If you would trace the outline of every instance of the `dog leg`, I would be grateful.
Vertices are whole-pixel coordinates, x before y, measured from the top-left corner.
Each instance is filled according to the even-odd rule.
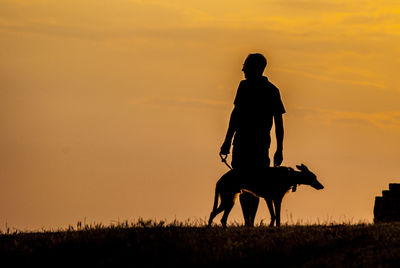
[[[265,199],[266,202],[270,213],[270,225],[268,226],[273,227],[276,219],[276,217],[274,212],[274,208],[272,199]]]
[[[279,227],[280,225],[281,208],[282,198],[278,199],[274,199],[275,212],[276,218],[276,226]]]
[[[211,227],[212,222],[215,217],[224,210],[224,206],[223,208],[222,203],[218,208],[214,210],[210,213],[210,217],[208,223],[208,227]]]
[[[232,208],[233,208],[234,202],[232,202],[228,205],[226,205],[224,212],[224,213],[221,219],[221,223],[224,228],[226,228],[227,219]]]

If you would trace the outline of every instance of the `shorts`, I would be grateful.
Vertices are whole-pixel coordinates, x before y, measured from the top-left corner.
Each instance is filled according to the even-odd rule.
[[[232,152],[232,160],[231,164],[234,169],[251,169],[267,167],[270,165],[269,152],[268,148],[244,146],[237,145],[234,144]]]

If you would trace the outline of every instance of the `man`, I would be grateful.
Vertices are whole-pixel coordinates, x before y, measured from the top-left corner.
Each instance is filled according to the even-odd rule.
[[[242,70],[246,78],[240,82],[234,102],[234,108],[231,114],[228,130],[220,152],[221,155],[229,155],[233,137],[232,168],[245,176],[250,176],[262,168],[270,165],[269,150],[271,140],[270,136],[270,132],[273,122],[275,122],[275,132],[277,144],[277,149],[274,155],[274,166],[279,166],[283,160],[283,140],[284,132],[282,115],[285,111],[280,95],[279,91],[263,74],[267,62],[265,58],[262,54],[257,53],[248,55],[244,63]],[[240,195],[240,202],[246,226],[253,226],[257,209],[258,208],[259,198],[254,196],[249,193],[244,193]]]

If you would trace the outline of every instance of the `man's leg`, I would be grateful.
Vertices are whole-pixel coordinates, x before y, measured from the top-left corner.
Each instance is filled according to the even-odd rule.
[[[256,214],[258,207],[259,202],[259,198],[249,193],[245,192],[244,192],[239,197],[242,210],[245,222],[245,226],[254,226],[254,223]]]
[[[251,150],[247,150],[243,151],[243,148],[234,144],[232,154],[232,162],[231,162],[233,169],[240,170],[240,176],[244,176],[251,177],[255,175],[259,167],[269,166],[270,160],[268,154],[268,150],[263,151],[259,154],[255,153]],[[249,193],[245,192],[240,195],[239,198],[245,222],[245,226],[254,226],[255,217],[258,207],[259,202],[259,198]],[[257,156],[254,158],[252,157]]]

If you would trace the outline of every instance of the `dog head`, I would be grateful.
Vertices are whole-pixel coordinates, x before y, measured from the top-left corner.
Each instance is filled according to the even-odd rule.
[[[302,184],[309,185],[314,188],[318,190],[323,189],[324,187],[317,179],[316,175],[309,170],[304,164],[300,164],[302,165],[296,165],[297,169],[301,171],[302,177],[301,185]]]

